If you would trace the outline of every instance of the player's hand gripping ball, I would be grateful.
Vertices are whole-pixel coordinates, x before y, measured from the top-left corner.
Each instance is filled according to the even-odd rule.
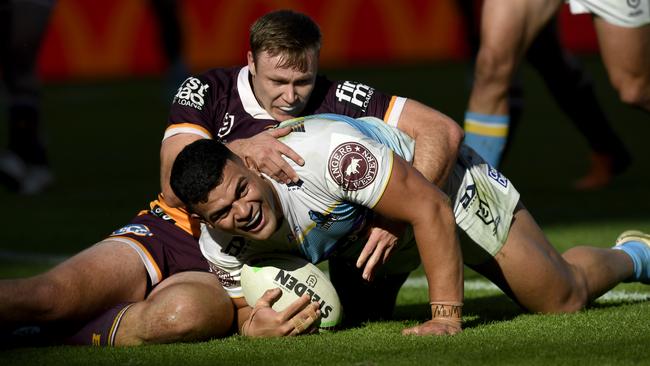
[[[265,291],[272,288],[280,288],[283,296],[271,307],[277,311],[281,311],[304,294],[309,294],[311,301],[320,303],[321,316],[319,330],[332,330],[341,323],[343,313],[338,294],[327,276],[313,264],[302,258],[296,256],[273,254],[274,255],[250,262],[250,265],[244,265],[241,274],[241,281],[243,293],[248,304],[255,304]]]

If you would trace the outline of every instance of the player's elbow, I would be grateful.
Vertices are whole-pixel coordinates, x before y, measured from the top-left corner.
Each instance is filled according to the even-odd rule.
[[[464,139],[464,131],[459,124],[449,118],[449,137],[448,135],[449,146],[452,151],[458,151]]]

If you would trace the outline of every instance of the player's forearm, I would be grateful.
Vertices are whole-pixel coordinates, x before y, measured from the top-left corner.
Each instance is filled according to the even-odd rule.
[[[463,303],[463,267],[461,250],[455,230],[455,223],[453,213],[450,207],[445,204],[440,204],[431,211],[431,216],[425,217],[413,226],[418,248],[427,279],[429,290],[429,302],[448,303]]]
[[[245,300],[241,299],[233,299],[236,309],[238,332],[243,335],[245,335],[246,327],[250,326],[250,318],[253,308],[247,304]]]

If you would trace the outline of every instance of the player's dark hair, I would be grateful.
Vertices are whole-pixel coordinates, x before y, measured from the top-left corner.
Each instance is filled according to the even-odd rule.
[[[314,50],[319,53],[321,45],[321,33],[317,24],[307,15],[290,10],[277,10],[263,16],[253,23],[250,29],[250,48],[256,62],[258,53],[266,51],[272,56],[281,55],[281,60],[277,66],[294,68],[304,72],[308,67],[307,50]]]
[[[186,206],[190,212],[194,212],[193,208],[196,204],[207,202],[210,191],[222,182],[223,178],[223,171],[227,161],[235,155],[222,143],[211,139],[200,139],[184,147],[178,155],[172,167],[170,181],[171,187],[176,195]]]

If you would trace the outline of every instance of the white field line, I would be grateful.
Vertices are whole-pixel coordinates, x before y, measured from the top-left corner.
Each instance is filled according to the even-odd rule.
[[[646,293],[634,291],[616,290],[611,290],[600,297],[596,300],[597,302],[610,301],[643,301],[650,300],[650,292]],[[466,291],[488,291],[497,294],[503,293],[497,286],[486,280],[474,279],[464,281],[464,287]],[[409,277],[403,287],[414,288],[426,288],[427,285],[426,276],[417,276],[415,277]]]
[[[62,255],[54,255],[0,250],[0,260],[7,260],[25,263],[36,263],[56,265],[69,257]],[[597,301],[641,301],[650,300],[650,293],[646,293],[633,291],[615,290],[611,290],[597,299]],[[487,280],[477,279],[464,281],[464,287],[466,291],[488,291],[497,294],[503,293],[497,286]],[[426,277],[422,275],[409,277],[403,287],[412,288],[420,288],[425,289],[427,285]],[[329,275],[328,271],[325,271],[326,275]]]

